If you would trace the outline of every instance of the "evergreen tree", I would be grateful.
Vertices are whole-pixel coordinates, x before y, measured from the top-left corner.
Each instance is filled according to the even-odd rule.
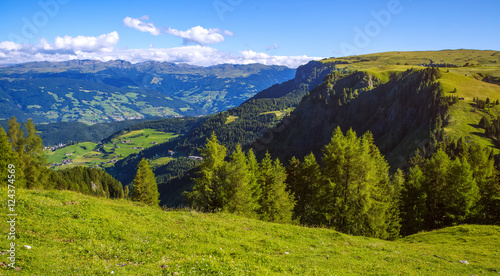
[[[226,179],[225,187],[227,187],[227,204],[224,208],[232,213],[249,217],[254,217],[256,213],[255,212],[258,207],[257,199],[253,195],[253,190],[251,184],[251,176],[246,157],[239,144],[237,144],[236,149],[231,156],[231,160],[225,165],[225,173]]]
[[[285,182],[286,178],[286,171],[277,158],[273,163],[269,154],[270,153],[266,153],[265,158],[262,160],[260,168],[261,173],[260,177],[260,181],[262,192],[260,203],[260,217],[264,220],[275,222],[290,223],[292,219],[293,210],[295,203],[291,194],[287,191]]]
[[[153,173],[147,160],[144,157],[139,163],[136,175],[133,182],[133,189],[131,197],[132,201],[138,201],[153,206],[159,206],[159,194],[154,173]]]
[[[47,177],[50,175],[45,167],[46,160],[43,153],[43,149],[42,138],[38,136],[35,125],[31,119],[29,119],[25,126],[27,133],[27,137],[24,139],[25,143],[25,152],[23,155],[24,170],[24,174],[26,178],[27,188],[42,188],[43,184],[47,182]]]
[[[426,229],[432,229],[444,227],[445,223],[442,218],[445,216],[445,197],[449,166],[451,162],[449,157],[442,149],[438,149],[424,165],[424,173],[426,177],[426,181],[424,188],[427,195],[426,208],[428,212],[424,222]]]
[[[398,169],[392,177],[390,182],[387,186],[386,197],[388,207],[387,208],[386,234],[384,238],[393,240],[400,237],[401,227],[401,217],[400,208],[402,203],[401,200],[401,194],[402,190],[405,185],[405,181],[404,174],[402,170]]]
[[[287,187],[291,192],[295,194],[296,200],[298,195],[296,192],[296,189],[299,184],[299,176],[300,160],[299,160],[293,156],[290,160],[289,165],[290,166],[286,167],[287,179],[286,181]]]
[[[129,199],[130,197],[130,192],[129,187],[130,186],[126,185],[124,191],[124,197],[125,199]]]
[[[374,144],[372,134],[367,134],[359,139],[351,128],[344,136],[341,130],[337,127],[329,144],[325,146],[323,160],[324,167],[322,171],[325,178],[322,188],[325,192],[324,198],[329,200],[323,202],[324,207],[322,211],[324,222],[342,232],[350,234],[385,238],[389,238],[390,234],[398,230],[389,229],[397,224],[392,213],[397,202],[396,193],[397,189],[390,186],[388,175],[388,165]]]
[[[459,223],[463,223],[467,218],[469,218],[474,209],[476,203],[479,199],[479,190],[473,177],[472,169],[466,159],[455,159],[450,165],[448,176],[448,182],[445,188],[444,196],[446,209],[445,215],[447,219],[447,225],[455,225]]]
[[[491,151],[476,144],[472,144],[467,151],[467,159],[472,171],[473,177],[478,187],[480,197],[473,215],[475,216],[474,222],[478,223],[497,224],[498,226],[500,219],[500,187],[498,177],[498,171],[495,169],[494,158]]]
[[[256,204],[255,208],[256,212],[260,207],[258,204],[262,194],[262,192],[259,181],[260,175],[259,168],[259,164],[252,149],[250,149],[247,153],[246,158],[249,175],[249,185],[251,189],[252,193],[253,200],[254,200]]]
[[[207,142],[204,148],[200,149],[203,160],[202,164],[199,167],[198,176],[195,180],[195,184],[192,192],[186,193],[186,197],[191,206],[206,211],[213,212],[223,209],[227,201],[225,182],[223,174],[224,173],[223,169],[225,165],[226,149],[224,146],[219,144],[216,135],[213,133],[210,139],[207,139]]]
[[[8,121],[9,130],[8,128],[8,137],[11,144],[15,152],[16,151],[17,152],[19,157],[22,158],[23,155],[24,157],[25,147],[25,143],[24,132],[20,129],[21,124],[17,122],[17,120],[15,116]]]
[[[0,175],[1,185],[6,187],[9,184],[13,184],[17,186],[18,179],[14,179],[19,174],[14,174],[14,178],[8,178],[9,173],[8,172],[10,164],[14,165],[14,170],[18,169],[18,161],[16,152],[14,152],[11,144],[9,143],[7,135],[4,129],[0,126]]]
[[[427,194],[425,190],[425,177],[419,165],[409,168],[408,175],[402,190],[401,203],[401,216],[402,222],[401,235],[410,235],[424,229],[424,220],[427,215]]]
[[[313,153],[311,153],[305,157],[303,162],[299,168],[299,177],[293,192],[296,200],[295,213],[302,224],[311,225],[316,224],[319,217],[322,204],[321,199],[320,182],[322,181],[320,168]]]
[[[9,129],[8,130],[7,135],[12,148],[15,152],[16,158],[18,161],[16,168],[16,183],[17,187],[26,187],[25,170],[26,170],[25,153],[25,142],[24,133],[20,127],[21,125],[17,121],[16,117],[14,115],[8,122]]]

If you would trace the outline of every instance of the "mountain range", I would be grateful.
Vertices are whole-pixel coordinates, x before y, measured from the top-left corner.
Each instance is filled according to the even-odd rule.
[[[32,118],[37,123],[78,121],[89,124],[156,117],[187,116],[197,116],[215,113],[237,106],[260,91],[270,86],[293,78],[296,70],[281,66],[267,66],[259,64],[239,65],[225,64],[207,67],[151,61],[134,64],[126,61],[117,60],[106,62],[91,60],[73,60],[62,62],[36,62],[0,67],[0,118],[7,119],[14,115],[22,121]]]

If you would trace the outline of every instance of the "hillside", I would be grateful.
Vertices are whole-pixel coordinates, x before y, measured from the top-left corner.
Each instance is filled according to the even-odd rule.
[[[211,214],[183,211],[166,211],[123,200],[109,200],[66,191],[34,191],[17,189],[16,194],[16,209],[18,222],[16,232],[16,266],[22,269],[15,275],[91,275],[104,274],[127,275],[176,275],[192,273],[202,274],[247,275],[340,275],[363,274],[392,275],[396,274],[415,275],[475,275],[482,274],[491,275],[499,273],[500,251],[500,227],[464,225],[411,236],[395,241],[389,241],[345,235],[329,229],[317,229],[263,222],[223,213]],[[7,199],[2,196],[2,208],[6,209]],[[2,253],[1,262],[8,263],[6,255]],[[7,227],[3,226],[2,233],[7,235]],[[0,192],[7,194],[3,187]]]
[[[262,90],[274,84],[286,81],[293,77],[295,70],[282,66],[267,66],[259,64],[241,65],[230,65],[226,64],[207,67],[203,67],[163,62],[146,62],[135,64],[119,60],[104,62],[89,60],[73,60],[64,62],[37,62],[8,66],[0,68],[0,118],[9,118],[14,115],[22,121],[32,118],[37,122],[79,121],[89,124],[153,117],[184,116],[194,116],[215,113],[238,105]]]
[[[301,158],[312,151],[320,157],[320,150],[329,140],[334,129],[339,125],[345,131],[351,127],[360,135],[367,131],[373,132],[376,143],[391,164],[393,172],[398,166],[404,166],[417,148],[421,148],[431,141],[431,132],[435,131],[435,121],[439,114],[444,128],[444,136],[456,139],[463,137],[468,141],[474,141],[484,146],[495,147],[496,141],[485,135],[485,130],[477,126],[483,114],[495,118],[500,114],[498,105],[482,110],[474,108],[473,97],[484,99],[490,97],[493,101],[500,97],[500,86],[493,83],[500,75],[497,65],[498,54],[494,51],[456,50],[431,52],[394,52],[352,57],[329,59],[311,62],[298,68],[294,79],[271,87],[260,92],[236,108],[199,119],[199,123],[187,130],[183,136],[141,152],[138,156],[152,159],[155,154],[175,150],[185,155],[199,155],[198,150],[213,131],[230,152],[238,142],[247,148],[252,147],[261,158],[267,150],[286,165],[292,156]],[[158,167],[156,172],[159,180],[163,203],[173,206],[183,204],[181,192],[190,188],[192,175],[182,178],[191,167],[181,161]],[[129,183],[133,176],[130,172],[137,166],[137,159],[127,158],[116,164],[117,175],[122,183]],[[176,120],[160,120],[151,125],[147,123],[132,126],[130,130],[148,127],[155,129],[169,128]],[[436,100],[442,96],[464,97],[464,99],[452,104]],[[434,77],[424,70],[429,67],[440,68]],[[170,202],[166,197],[177,199]]]
[[[429,135],[436,130],[436,120],[438,116],[444,127],[444,138],[458,139],[464,137],[469,142],[473,141],[481,145],[495,148],[495,141],[485,135],[485,130],[478,126],[482,117],[495,118],[500,114],[498,106],[492,105],[485,109],[475,108],[474,98],[496,100],[500,98],[500,85],[496,81],[500,76],[500,68],[497,63],[500,53],[495,51],[455,50],[431,52],[394,52],[321,60],[326,64],[335,64],[335,68],[343,73],[330,74],[322,84],[305,96],[292,114],[286,118],[288,126],[279,125],[271,130],[272,138],[264,137],[253,145],[261,156],[267,151],[286,162],[293,156],[301,158],[312,151],[320,157],[320,149],[328,142],[332,132],[338,125],[345,131],[351,127],[360,134],[369,131],[373,133],[376,143],[394,168],[405,164],[417,148],[422,148],[434,138]],[[444,104],[438,97],[457,97],[458,102]],[[434,77],[429,77],[424,68],[439,68]]]

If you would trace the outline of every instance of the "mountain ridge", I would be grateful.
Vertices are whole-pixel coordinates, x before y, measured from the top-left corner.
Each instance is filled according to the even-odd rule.
[[[147,62],[135,64],[121,60],[105,62],[93,60],[73,60],[62,62],[35,62],[4,67],[0,67],[0,108],[0,116],[7,119],[14,115],[24,122],[31,117],[37,122],[79,121],[89,124],[130,119],[141,119],[157,116],[161,117],[176,116],[195,116],[215,113],[236,106],[259,91],[277,83],[285,81],[294,76],[296,70],[281,66],[268,66],[259,64],[243,65],[222,64],[208,67],[162,62]]]

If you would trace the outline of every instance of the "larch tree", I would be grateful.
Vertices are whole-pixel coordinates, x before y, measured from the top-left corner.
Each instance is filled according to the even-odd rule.
[[[37,135],[37,131],[35,125],[30,118],[25,125],[27,133],[27,137],[24,138],[25,146],[25,151],[22,162],[26,164],[24,166],[25,172],[24,170],[28,189],[29,188],[41,188],[43,184],[47,182],[47,178],[49,175],[46,171],[45,165],[46,161],[45,157],[43,153],[43,149],[42,138]]]
[[[313,153],[306,156],[298,169],[298,174],[296,183],[293,192],[295,196],[296,204],[295,209],[295,214],[302,224],[311,225],[319,224],[317,222],[324,198],[322,193],[320,190],[320,185],[322,178],[320,168]]]
[[[203,161],[199,167],[198,176],[195,180],[195,184],[192,191],[188,193],[185,193],[187,201],[189,202],[192,207],[205,211],[211,212],[218,211],[223,209],[227,201],[224,172],[226,152],[226,147],[219,144],[216,136],[213,132],[211,138],[206,140],[207,142],[204,148],[200,149]]]
[[[253,190],[251,184],[251,174],[248,166],[247,159],[239,144],[237,144],[236,148],[231,156],[230,161],[225,164],[225,183],[227,199],[227,204],[224,209],[225,209],[232,213],[248,217],[255,217],[258,205],[257,200],[253,195]]]
[[[400,209],[402,222],[401,233],[404,236],[416,233],[424,228],[424,220],[427,215],[427,194],[425,188],[425,177],[423,172],[418,164],[417,166],[411,167],[405,180],[401,195],[401,205]]]
[[[255,201],[254,211],[258,211],[260,207],[259,202],[262,192],[259,182],[260,173],[259,168],[259,164],[252,149],[251,149],[247,152],[246,156],[246,160],[249,173],[249,185],[252,192],[252,196],[254,203]]]
[[[132,200],[142,202],[148,205],[155,206],[159,206],[159,194],[157,185],[154,173],[151,169],[148,161],[144,158],[139,162],[137,171],[133,183],[133,189],[131,197]]]
[[[446,209],[445,215],[448,221],[447,225],[450,226],[465,222],[465,220],[469,218],[474,210],[474,208],[480,197],[479,190],[475,180],[474,181],[472,170],[468,162],[465,158],[461,160],[457,158],[450,165],[448,176],[448,182],[445,188],[445,197],[444,197]]]
[[[7,134],[4,129],[0,126],[0,178],[2,186],[7,186],[8,184],[12,184],[16,185],[17,179],[11,177],[9,180],[8,175],[9,175],[8,171],[9,167],[8,169],[9,164],[14,165],[16,171],[18,164],[17,153],[13,151],[12,144],[8,140]],[[17,174],[12,174],[17,176]]]
[[[26,162],[24,162],[25,158],[25,145],[26,141],[24,136],[24,132],[21,129],[21,124],[17,122],[15,115],[8,122],[8,129],[7,136],[13,150],[14,150],[16,157],[18,161],[18,166],[16,166],[16,185],[19,187],[26,187],[27,183],[25,176],[26,166]]]
[[[278,159],[272,161],[269,153],[266,153],[265,158],[262,160],[260,168],[260,185],[262,190],[262,194],[260,202],[260,215],[263,220],[284,223],[290,223],[292,220],[293,210],[295,203],[293,199],[293,195],[287,191],[285,182],[286,178],[286,171]]]
[[[331,226],[342,232],[355,235],[360,235],[383,238],[390,238],[390,233],[394,233],[393,227],[398,227],[398,222],[393,220],[392,212],[398,189],[393,188],[388,175],[388,164],[373,143],[373,138],[369,133],[358,139],[352,128],[344,136],[341,130],[337,127],[329,144],[323,149],[323,164],[322,173],[325,178],[322,187],[325,200],[323,204],[322,216],[325,224]]]
[[[425,182],[424,189],[427,196],[426,199],[426,208],[427,214],[424,220],[424,228],[429,229],[441,228],[446,225],[443,219],[445,217],[446,203],[445,199],[446,187],[448,180],[448,172],[451,161],[449,157],[442,149],[438,149],[425,164],[423,169],[426,181]]]

